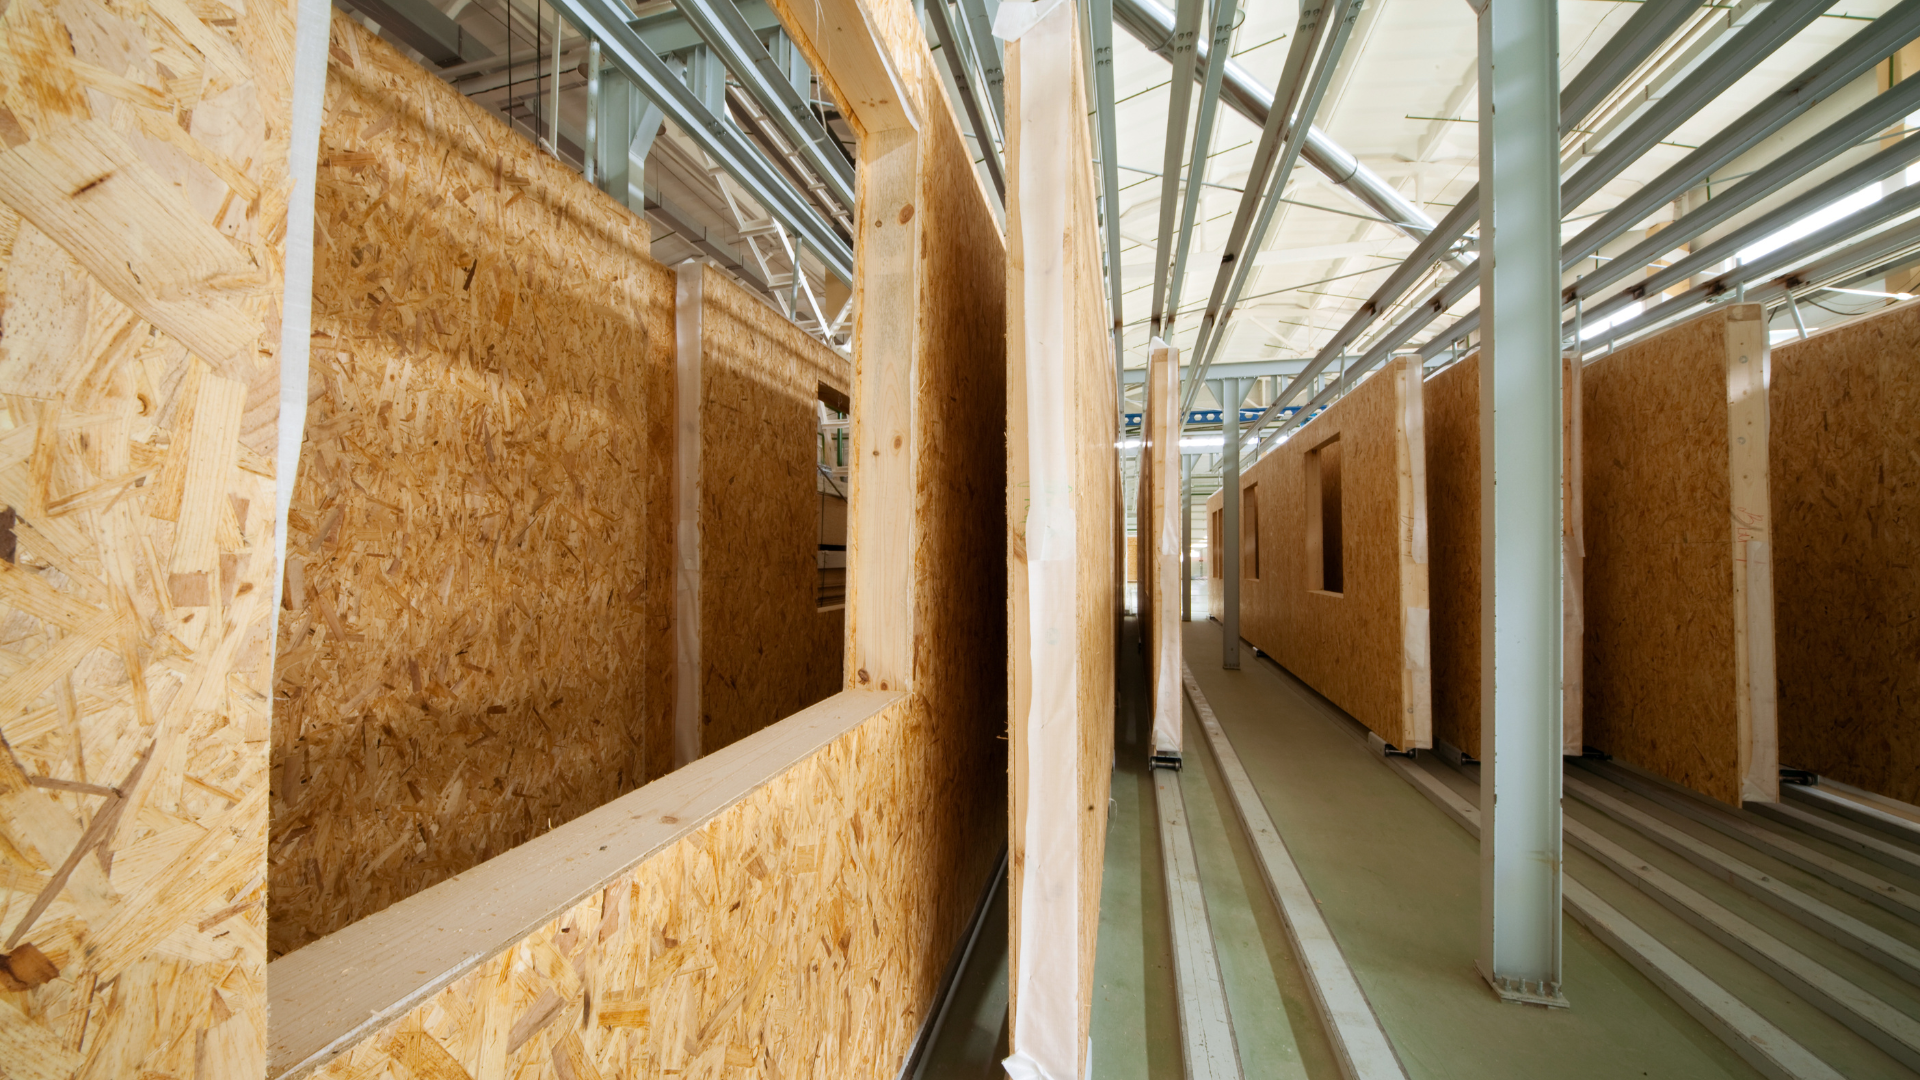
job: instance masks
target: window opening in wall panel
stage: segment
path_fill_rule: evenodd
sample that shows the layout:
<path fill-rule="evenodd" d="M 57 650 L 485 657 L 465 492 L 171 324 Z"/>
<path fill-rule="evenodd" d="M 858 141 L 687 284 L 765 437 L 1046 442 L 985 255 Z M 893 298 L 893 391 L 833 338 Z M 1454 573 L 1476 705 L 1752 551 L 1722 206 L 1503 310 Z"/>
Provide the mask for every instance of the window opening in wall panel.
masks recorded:
<path fill-rule="evenodd" d="M 1210 539 L 1214 550 L 1210 550 L 1208 572 L 1211 577 L 1223 577 L 1223 569 L 1222 560 L 1217 557 L 1217 550 L 1222 538 L 1223 528 L 1223 510 L 1214 510 L 1211 515 Z"/>
<path fill-rule="evenodd" d="M 844 609 L 846 599 L 848 516 L 848 462 L 850 438 L 850 402 L 847 395 L 821 382 L 818 388 L 820 422 L 818 427 L 817 486 L 819 507 L 816 602 L 820 611 Z"/>
<path fill-rule="evenodd" d="M 1243 488 L 1241 513 L 1242 577 L 1258 580 L 1260 574 L 1258 484 Z"/>
<path fill-rule="evenodd" d="M 1342 494 L 1340 445 L 1336 437 L 1305 456 L 1308 522 L 1307 535 L 1308 589 L 1338 594 L 1344 592 L 1344 569 L 1342 531 Z"/>

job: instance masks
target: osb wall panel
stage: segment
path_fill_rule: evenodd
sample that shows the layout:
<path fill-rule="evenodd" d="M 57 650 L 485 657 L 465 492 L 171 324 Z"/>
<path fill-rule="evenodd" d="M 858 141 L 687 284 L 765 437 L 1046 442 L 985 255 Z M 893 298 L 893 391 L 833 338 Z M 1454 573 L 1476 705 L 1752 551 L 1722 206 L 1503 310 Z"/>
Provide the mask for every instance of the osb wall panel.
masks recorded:
<path fill-rule="evenodd" d="M 1771 433 L 1781 760 L 1902 800 L 1920 803 L 1920 619 L 1920 578 L 1920 395 L 1920 305 L 1909 303 L 1777 348 L 1772 360 Z"/>
<path fill-rule="evenodd" d="M 664 772 L 669 760 L 669 541 L 672 273 L 649 260 L 645 225 L 344 16 L 335 16 L 317 192 L 312 386 L 308 425 L 289 523 L 287 586 L 276 669 L 271 852 L 272 948 L 277 955 L 334 930 L 545 831 Z"/>
<path fill-rule="evenodd" d="M 819 508 L 817 490 L 818 386 L 823 382 L 844 394 L 850 391 L 851 363 L 710 266 L 704 270 L 702 323 L 701 508 L 702 627 L 701 750 L 711 752 L 826 697 L 842 688 L 844 610 L 818 611 L 816 592 Z"/>
<path fill-rule="evenodd" d="M 0 503 L 0 911 L 0 1071 L 21 1078 L 257 1076 L 264 1065 L 268 696 L 275 453 L 294 17 L 291 4 L 67 3 L 15 0 L 0 10 Z"/>
<path fill-rule="evenodd" d="M 1760 319 L 1756 305 L 1730 305 L 1589 363 L 1583 371 L 1586 562 L 1585 738 L 1590 745 L 1725 802 L 1740 803 L 1745 736 L 1739 700 L 1746 692 L 1737 655 L 1742 621 L 1736 613 L 1736 530 L 1764 532 L 1768 508 L 1763 493 L 1756 505 L 1737 504 L 1730 468 L 1729 372 L 1733 338 Z M 1748 359 L 1766 362 L 1763 335 Z"/>
<path fill-rule="evenodd" d="M 1477 757 L 1481 755 L 1483 671 L 1481 649 L 1482 618 L 1480 404 L 1480 354 L 1475 353 L 1429 377 L 1424 383 L 1426 427 L 1434 737 Z M 1582 743 L 1580 672 L 1584 661 L 1581 581 L 1584 545 L 1581 538 L 1578 422 L 1572 404 L 1579 401 L 1579 370 L 1570 358 L 1563 366 L 1563 509 L 1566 513 L 1563 573 L 1568 586 L 1563 595 L 1564 652 L 1563 743 L 1567 753 L 1579 753 Z"/>
<path fill-rule="evenodd" d="M 608 1078 L 657 1076 L 802 1078 L 893 1077 L 919 1026 L 948 954 L 924 948 L 951 938 L 955 901 L 943 800 L 969 771 L 972 751 L 961 728 L 934 723 L 923 704 L 904 700 L 873 715 L 585 901 L 508 947 L 314 1075 L 332 1080 L 383 1076 Z"/>
<path fill-rule="evenodd" d="M 1243 496 L 1243 514 L 1258 513 L 1260 577 L 1243 576 L 1240 586 L 1242 636 L 1392 744 L 1405 750 L 1432 745 L 1428 634 L 1425 445 L 1420 423 L 1422 381 L 1412 360 L 1398 360 L 1367 379 L 1242 474 L 1242 490 L 1258 485 L 1257 509 Z M 1306 464 L 1307 454 L 1337 437 L 1340 447 L 1344 591 L 1337 595 L 1309 588 Z"/>
<path fill-rule="evenodd" d="M 907 704 L 887 710 L 772 782 L 615 888 L 572 909 L 329 1065 L 323 1076 L 381 1075 L 606 1077 L 632 1075 L 892 1077 L 928 1016 L 938 981 L 996 863 L 1004 830 L 1005 713 L 1004 468 L 1004 249 L 949 107 L 923 124 L 918 212 L 922 217 L 913 401 L 916 426 L 912 521 L 913 692 Z M 921 101 L 944 102 L 930 58 L 906 4 L 889 3 L 875 24 L 901 28 L 886 41 Z M 831 74 L 832 67 L 807 43 L 812 63 Z M 775 737 L 778 725 L 749 738 Z"/>

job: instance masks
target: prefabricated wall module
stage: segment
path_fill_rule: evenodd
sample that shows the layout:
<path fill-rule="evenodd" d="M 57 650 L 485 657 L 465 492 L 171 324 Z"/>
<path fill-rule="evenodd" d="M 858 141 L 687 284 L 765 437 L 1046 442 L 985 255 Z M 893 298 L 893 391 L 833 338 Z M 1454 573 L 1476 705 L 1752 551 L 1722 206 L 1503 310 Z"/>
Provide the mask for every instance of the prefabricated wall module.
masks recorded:
<path fill-rule="evenodd" d="M 1432 695 L 1429 656 L 1428 550 L 1423 385 L 1417 361 L 1402 359 L 1382 367 L 1242 473 L 1241 576 L 1241 636 L 1397 748 L 1408 750 L 1432 746 Z M 1224 494 L 1217 492 L 1208 500 L 1209 565 L 1222 565 L 1217 516 Z"/>

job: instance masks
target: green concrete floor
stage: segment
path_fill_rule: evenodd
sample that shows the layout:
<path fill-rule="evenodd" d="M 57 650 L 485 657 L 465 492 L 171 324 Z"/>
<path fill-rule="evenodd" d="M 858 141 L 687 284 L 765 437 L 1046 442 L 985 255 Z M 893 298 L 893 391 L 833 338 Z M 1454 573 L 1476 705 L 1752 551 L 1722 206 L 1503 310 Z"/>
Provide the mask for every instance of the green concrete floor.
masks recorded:
<path fill-rule="evenodd" d="M 1220 626 L 1207 621 L 1186 628 L 1187 659 L 1314 894 L 1413 1080 L 1657 1077 L 1697 1080 L 1759 1076 L 1627 963 L 1570 918 L 1564 924 L 1565 1011 L 1501 1004 L 1477 975 L 1478 844 L 1370 751 L 1340 711 L 1244 644 L 1238 673 L 1219 668 Z M 1136 623 L 1128 620 L 1092 1016 L 1094 1080 L 1180 1080 L 1182 1068 L 1153 788 L 1145 765 L 1148 718 Z M 1244 1072 L 1249 1079 L 1339 1076 L 1286 937 L 1189 706 L 1186 762 L 1181 780 Z M 1903 1068 L 1718 945 L 1707 941 L 1636 889 L 1569 847 L 1568 870 L 1850 1078 L 1911 1077 Z M 997 1078 L 1005 1046 L 1005 902 L 989 920 L 921 1076 L 947 1080 Z M 1640 840 L 1633 850 L 1775 932 L 1815 955 L 1814 936 Z M 1845 958 L 1821 958 L 1882 993 L 1884 979 Z M 1626 843 L 1626 832 L 1569 800 L 1569 813 Z M 1473 780 L 1454 773 L 1448 781 L 1470 792 Z"/>

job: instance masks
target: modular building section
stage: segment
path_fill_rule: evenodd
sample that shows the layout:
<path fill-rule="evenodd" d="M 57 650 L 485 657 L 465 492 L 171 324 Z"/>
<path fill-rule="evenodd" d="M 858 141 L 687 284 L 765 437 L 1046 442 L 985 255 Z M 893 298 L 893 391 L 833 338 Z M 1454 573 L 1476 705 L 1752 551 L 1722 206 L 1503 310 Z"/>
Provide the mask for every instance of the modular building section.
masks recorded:
<path fill-rule="evenodd" d="M 1008 177 L 1007 288 L 1007 541 L 1004 573 L 1009 585 L 1010 878 L 1011 1050 L 1057 1080 L 1079 1077 L 1086 1063 L 1113 747 L 1118 461 L 1113 432 L 1118 403 L 1101 257 L 1081 48 L 1073 6 L 1057 5 L 1007 50 Z"/>
<path fill-rule="evenodd" d="M 1778 800 L 1768 443 L 1767 337 L 1762 306 L 1732 303 L 1591 362 L 1582 370 L 1586 621 L 1584 732 L 1587 744 L 1729 804 Z"/>
<path fill-rule="evenodd" d="M 1429 575 L 1423 384 L 1416 360 L 1395 360 L 1360 384 L 1242 473 L 1241 636 L 1398 749 L 1431 748 L 1433 712 L 1429 638 Z M 1222 492 L 1208 499 L 1210 573 L 1224 574 L 1220 531 Z M 1209 579 L 1216 612 L 1223 582 Z"/>
<path fill-rule="evenodd" d="M 866 30 L 858 8 L 831 2 L 780 12 L 862 136 L 861 196 L 885 215 L 860 215 L 855 349 L 866 361 L 850 375 L 854 443 L 846 653 L 858 658 L 833 696 L 734 740 L 687 765 L 274 961 L 270 1075 L 358 1076 L 381 1072 L 622 1076 L 733 1071 L 892 1078 L 929 1016 L 938 982 L 994 870 L 1005 825 L 1006 630 L 1003 489 L 978 479 L 1004 467 L 1004 247 L 917 24 Z M 763 437 L 792 448 L 761 461 L 765 482 L 795 485 L 792 521 L 770 541 L 795 548 L 800 606 L 814 606 L 816 370 L 739 295 L 707 279 L 702 287 L 702 451 L 726 459 Z M 704 597 L 710 615 L 771 620 L 767 634 L 786 633 L 777 613 L 728 608 L 713 579 L 722 556 L 770 557 L 741 535 L 719 544 L 715 529 L 752 530 L 757 509 L 726 505 L 749 481 L 750 462 L 709 460 L 699 472 Z M 538 199 L 583 230 L 623 210 L 529 148 L 523 199 L 480 203 L 483 222 Z M 673 275 L 634 255 L 635 273 L 662 274 L 661 393 L 649 382 L 641 413 L 650 431 L 676 428 Z M 648 530 L 681 526 L 671 484 L 672 445 L 616 454 L 610 442 L 601 456 L 662 478 L 640 510 Z M 638 594 L 597 591 L 586 599 L 588 615 L 645 602 L 648 622 L 671 636 L 676 578 L 664 561 Z M 348 21 L 335 21 L 332 51 L 427 84 L 435 81 Z M 580 491 L 568 484 L 543 504 L 532 490 L 511 504 L 529 538 L 568 528 Z M 431 114 L 452 130 L 511 136 L 455 99 Z M 676 738 L 648 697 L 648 755 L 676 753 Z M 607 661 L 672 674 L 672 644 Z M 609 320 L 620 311 L 606 279 L 582 273 Z M 704 637 L 742 647 L 747 628 L 709 625 Z M 537 738 L 538 716 L 494 737 Z M 742 394 L 758 398 L 743 418 L 723 415 Z M 537 251 L 515 251 L 512 265 L 527 274 Z M 559 430 L 541 444 L 557 455 L 571 433 Z M 750 389 L 731 390 L 725 372 L 737 370 Z M 738 587 L 766 590 L 755 570 Z M 756 709 L 782 707 L 755 689 Z M 496 603 L 539 601 L 522 591 Z M 497 156 L 468 148 L 490 170 Z"/>
<path fill-rule="evenodd" d="M 315 314 L 307 428 L 289 520 L 287 581 L 276 666 L 270 895 L 274 955 L 288 952 L 520 844 L 671 770 L 674 273 L 650 259 L 648 226 L 343 14 L 335 16 L 316 197 Z"/>
<path fill-rule="evenodd" d="M 1474 757 L 1481 757 L 1484 683 L 1490 674 L 1483 669 L 1483 497 L 1481 353 L 1475 352 L 1425 380 L 1427 507 L 1432 613 L 1431 629 L 1434 737 Z M 1562 377 L 1563 643 L 1562 700 L 1564 753 L 1577 755 L 1582 751 L 1583 659 L 1582 583 L 1584 562 L 1579 411 L 1581 366 L 1574 358 L 1565 358 Z"/>
<path fill-rule="evenodd" d="M 1908 302 L 1778 346 L 1773 355 L 1770 386 L 1773 523 L 1781 761 L 1906 802 L 1920 802 L 1920 545 L 1920 303 Z"/>

